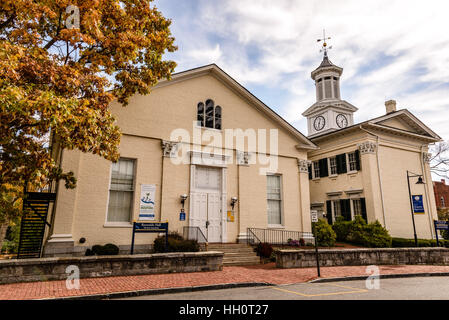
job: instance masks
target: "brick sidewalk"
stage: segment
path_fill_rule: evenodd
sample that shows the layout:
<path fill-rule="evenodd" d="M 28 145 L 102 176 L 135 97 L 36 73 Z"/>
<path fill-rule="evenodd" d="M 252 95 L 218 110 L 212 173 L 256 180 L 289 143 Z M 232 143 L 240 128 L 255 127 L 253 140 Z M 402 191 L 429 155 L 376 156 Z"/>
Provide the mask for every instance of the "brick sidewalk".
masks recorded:
<path fill-rule="evenodd" d="M 50 281 L 12 284 L 0 285 L 0 300 L 21 300 L 76 296 L 155 289 L 197 286 L 236 283 L 261 282 L 277 285 L 304 282 L 316 279 L 316 268 L 286 269 L 276 269 L 274 263 L 264 265 L 223 267 L 223 271 L 206 272 L 161 274 L 133 276 L 126 276 L 80 279 L 80 290 L 70 290 L 66 289 L 65 281 Z M 410 265 L 408 266 L 380 266 L 380 275 L 392 274 L 449 272 L 449 266 L 436 266 Z M 366 266 L 345 266 L 341 267 L 321 267 L 321 274 L 322 278 L 353 276 L 369 276 L 366 272 Z"/>

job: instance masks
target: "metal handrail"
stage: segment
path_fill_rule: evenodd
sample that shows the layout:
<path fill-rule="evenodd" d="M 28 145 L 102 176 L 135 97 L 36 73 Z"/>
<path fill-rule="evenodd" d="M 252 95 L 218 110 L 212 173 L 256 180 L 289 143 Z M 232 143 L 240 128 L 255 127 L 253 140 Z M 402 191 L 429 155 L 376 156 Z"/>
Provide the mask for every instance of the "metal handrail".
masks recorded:
<path fill-rule="evenodd" d="M 312 233 L 308 232 L 292 231 L 280 229 L 274 229 L 252 228 L 247 228 L 247 240 L 248 244 L 254 245 L 260 243 L 268 243 L 272 245 L 289 245 L 293 242 L 290 241 L 299 241 L 303 239 L 305 244 L 313 244 L 314 238 Z"/>
<path fill-rule="evenodd" d="M 183 237 L 186 239 L 191 240 L 195 240 L 199 243 L 207 243 L 208 241 L 206 237 L 200 228 L 195 226 L 184 226 L 183 229 Z"/>

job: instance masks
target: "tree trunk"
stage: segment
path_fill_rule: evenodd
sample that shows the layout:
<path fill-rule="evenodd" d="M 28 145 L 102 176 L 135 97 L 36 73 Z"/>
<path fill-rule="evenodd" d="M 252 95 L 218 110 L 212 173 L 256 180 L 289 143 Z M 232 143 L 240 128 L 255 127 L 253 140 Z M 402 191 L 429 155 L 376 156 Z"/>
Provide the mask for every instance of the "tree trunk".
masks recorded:
<path fill-rule="evenodd" d="M 1 247 L 2 249 L 4 239 L 6 235 L 6 232 L 8 227 L 8 223 L 5 223 L 0 225 L 0 253 L 1 251 Z"/>

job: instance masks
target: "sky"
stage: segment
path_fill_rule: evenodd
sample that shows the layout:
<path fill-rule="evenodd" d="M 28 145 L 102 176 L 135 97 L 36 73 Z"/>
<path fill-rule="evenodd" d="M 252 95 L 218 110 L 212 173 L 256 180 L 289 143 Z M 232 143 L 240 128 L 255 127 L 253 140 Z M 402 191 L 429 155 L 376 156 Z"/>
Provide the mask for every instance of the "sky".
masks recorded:
<path fill-rule="evenodd" d="M 214 63 L 307 136 L 306 120 L 301 114 L 315 102 L 315 86 L 310 74 L 322 61 L 321 45 L 316 41 L 323 36 L 323 28 L 331 39 L 327 42 L 332 48 L 329 52 L 330 61 L 344 69 L 341 79 L 341 98 L 360 108 L 354 115 L 355 124 L 385 114 L 384 101 L 391 99 L 397 100 L 397 109 L 408 109 L 445 140 L 449 140 L 449 1 L 423 0 L 359 0 L 307 1 L 279 0 L 273 1 L 255 0 L 155 0 L 154 3 L 164 16 L 172 20 L 171 30 L 179 49 L 174 53 L 165 54 L 165 58 L 177 61 L 176 72 Z"/>

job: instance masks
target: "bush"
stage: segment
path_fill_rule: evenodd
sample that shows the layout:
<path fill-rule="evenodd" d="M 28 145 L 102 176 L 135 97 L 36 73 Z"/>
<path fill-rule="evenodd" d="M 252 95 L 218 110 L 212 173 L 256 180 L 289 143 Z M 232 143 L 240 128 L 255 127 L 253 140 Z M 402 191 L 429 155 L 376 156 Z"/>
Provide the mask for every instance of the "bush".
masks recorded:
<path fill-rule="evenodd" d="M 19 242 L 20 236 L 20 219 L 16 217 L 10 224 L 7 229 L 5 237 L 3 241 L 2 247 L 0 248 L 0 252 L 11 253 L 17 253 L 18 249 Z"/>
<path fill-rule="evenodd" d="M 157 237 L 154 241 L 153 248 L 153 252 L 157 253 L 166 252 L 199 252 L 199 243 L 195 240 L 188 240 L 184 239 L 181 235 L 175 232 L 168 233 L 168 241 L 167 250 L 165 250 L 165 235 Z"/>
<path fill-rule="evenodd" d="M 397 238 L 392 238 L 392 247 L 416 247 L 415 244 L 415 240 L 413 239 Z M 436 240 L 422 239 L 418 239 L 418 247 L 437 247 Z M 439 239 L 439 246 L 449 248 L 449 240 L 441 239 Z"/>
<path fill-rule="evenodd" d="M 392 243 L 392 239 L 387 230 L 377 221 L 367 224 L 362 218 L 357 216 L 349 233 L 347 237 L 348 241 L 352 243 L 362 245 L 366 247 L 376 248 L 387 247 L 391 247 Z"/>
<path fill-rule="evenodd" d="M 263 258 L 267 258 L 267 259 L 271 257 L 273 253 L 273 249 L 271 245 L 268 243 L 259 243 L 255 250 L 258 256 L 262 257 Z"/>
<path fill-rule="evenodd" d="M 336 219 L 336 221 L 332 226 L 332 228 L 336 234 L 336 240 L 339 241 L 343 242 L 347 241 L 347 238 L 355 222 L 351 221 L 347 221 L 343 219 L 345 218 L 341 216 Z"/>
<path fill-rule="evenodd" d="M 119 249 L 116 245 L 109 243 L 103 246 L 101 245 L 94 245 L 91 249 L 87 249 L 85 253 L 86 256 L 101 255 L 118 255 L 119 251 Z"/>
<path fill-rule="evenodd" d="M 312 230 L 314 237 L 316 237 L 318 245 L 321 246 L 325 246 L 330 247 L 334 246 L 336 239 L 336 234 L 332 228 L 327 222 L 327 221 L 323 219 L 319 219 L 318 222 L 314 222 L 312 225 Z"/>

